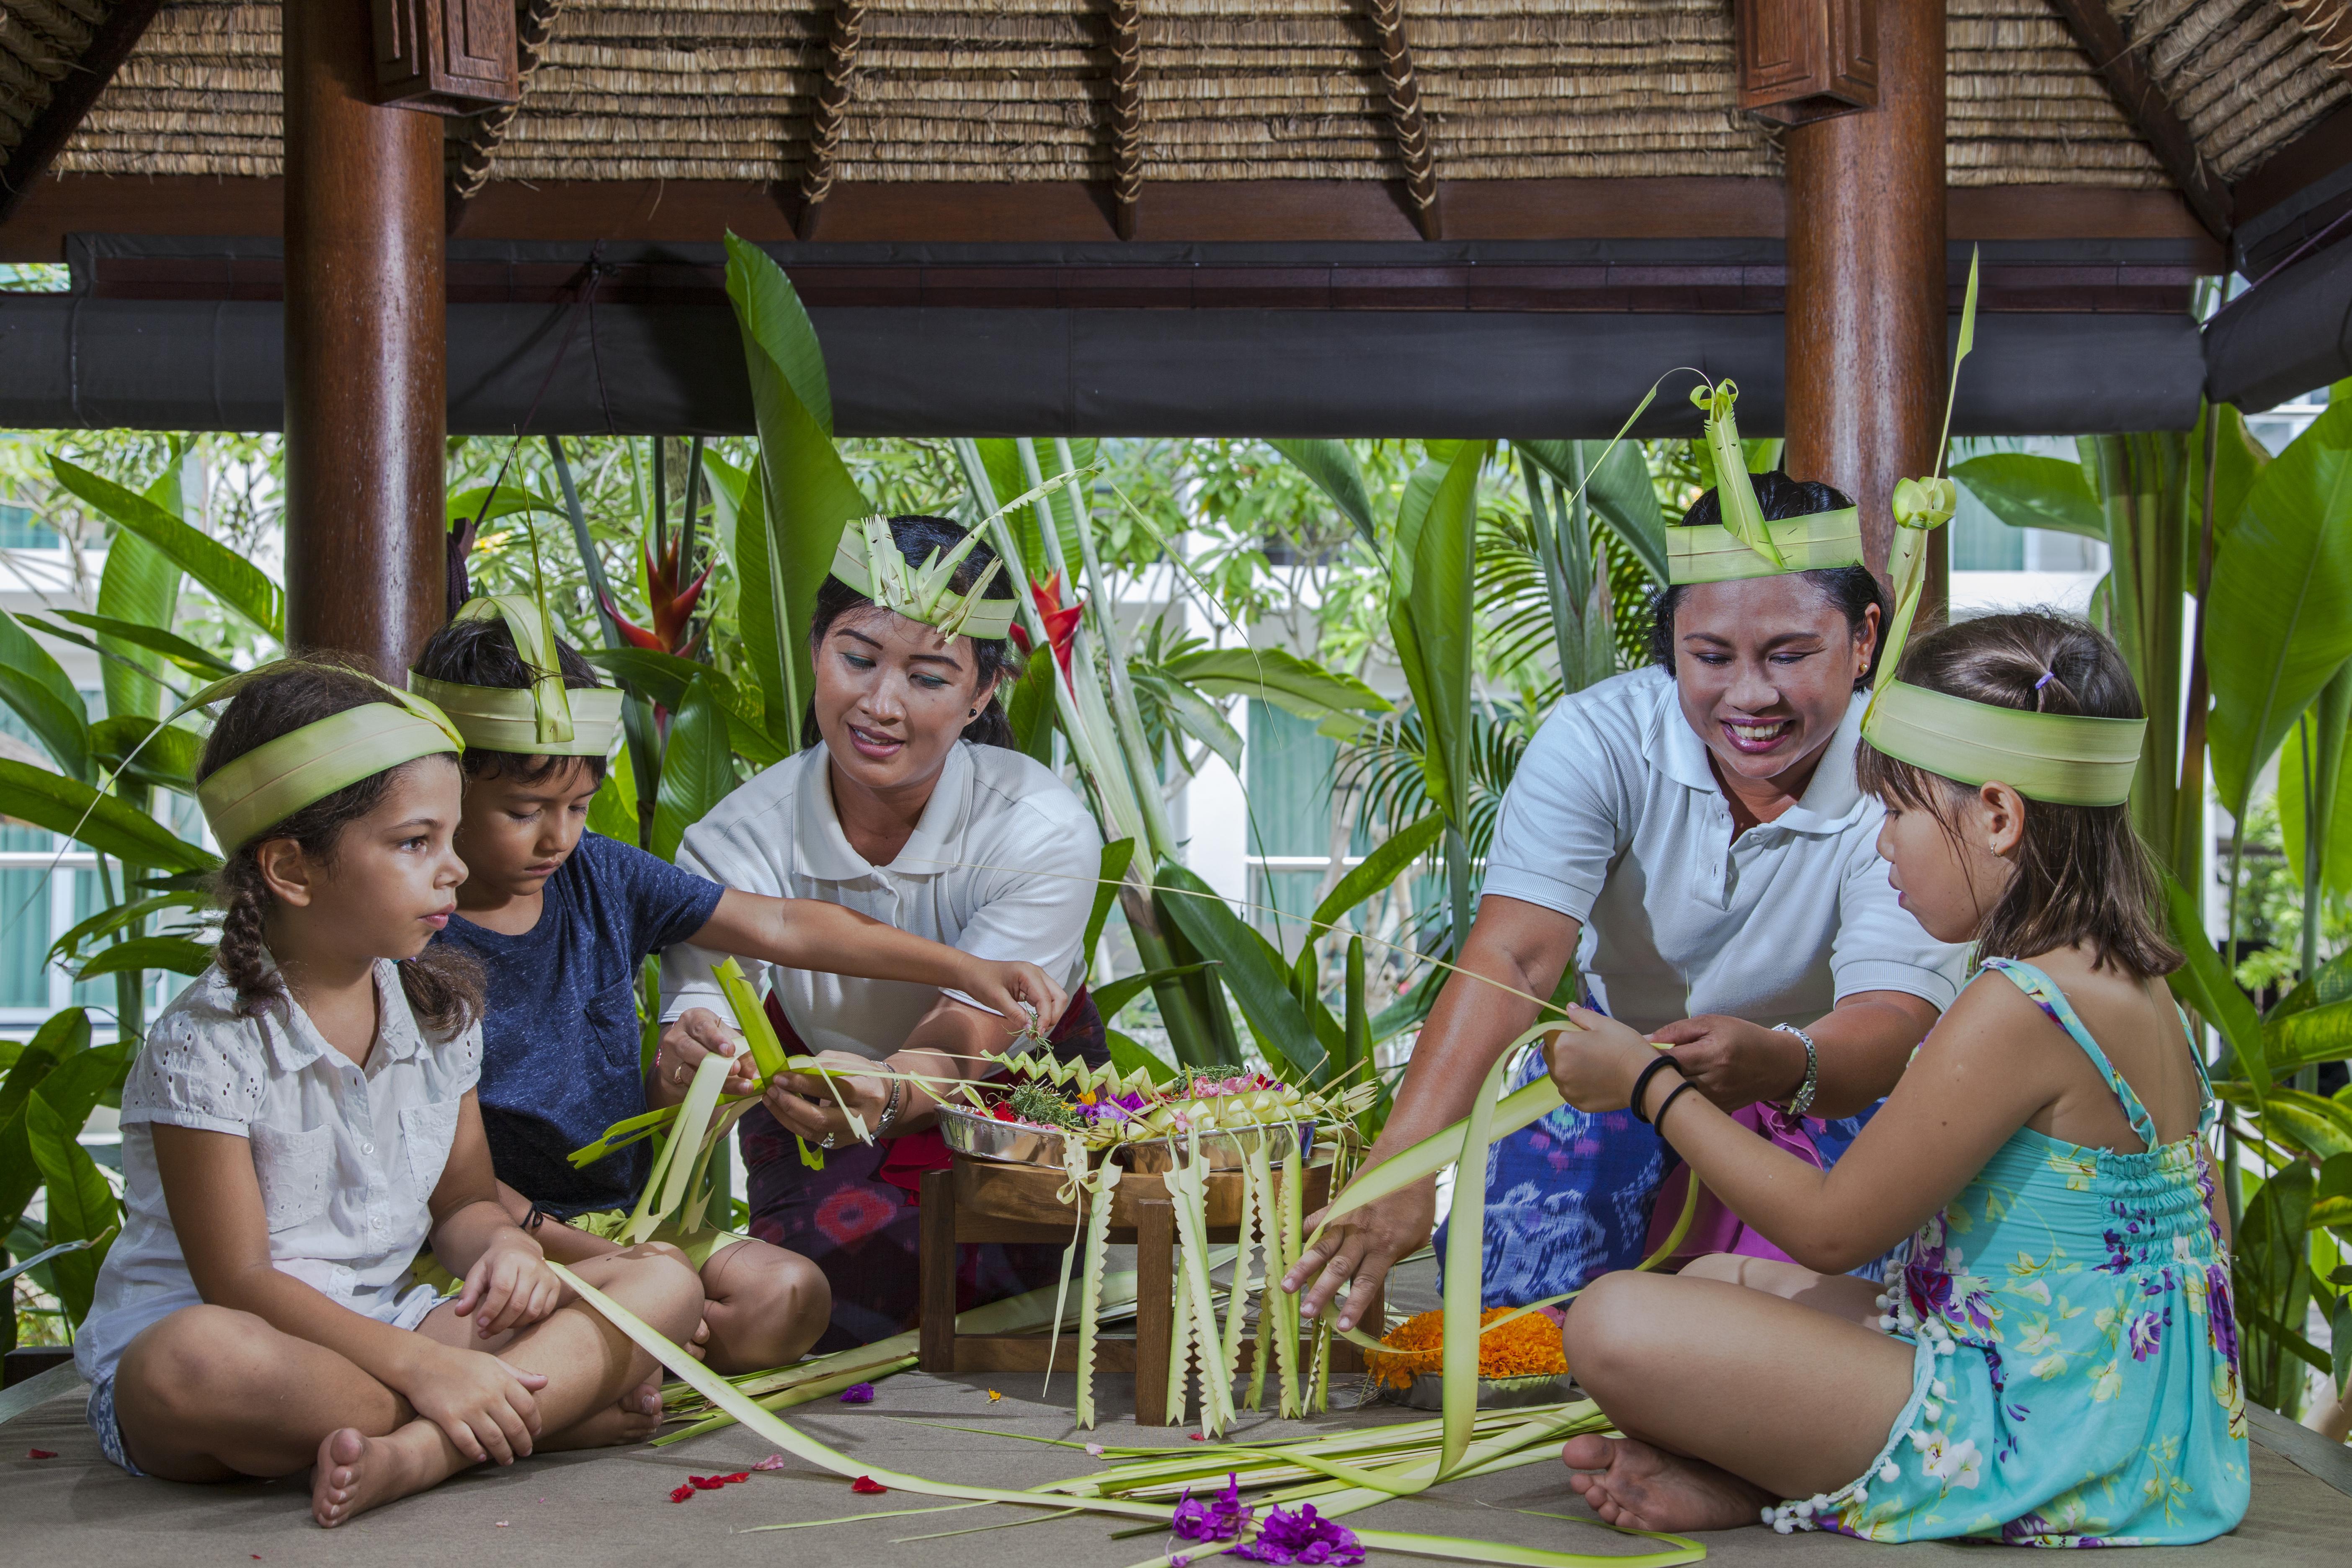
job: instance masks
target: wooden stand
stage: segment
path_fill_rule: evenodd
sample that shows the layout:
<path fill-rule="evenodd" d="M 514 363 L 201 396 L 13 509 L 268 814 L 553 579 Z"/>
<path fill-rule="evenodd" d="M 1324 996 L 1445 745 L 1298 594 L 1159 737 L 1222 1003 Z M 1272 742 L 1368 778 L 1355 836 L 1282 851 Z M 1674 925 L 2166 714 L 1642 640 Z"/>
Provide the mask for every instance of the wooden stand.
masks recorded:
<path fill-rule="evenodd" d="M 920 1197 L 920 1366 L 929 1373 L 1044 1372 L 1050 1352 L 1055 1367 L 1076 1367 L 1076 1335 L 1022 1334 L 960 1334 L 955 1331 L 958 1246 L 989 1243 L 1072 1244 L 1082 1210 L 1057 1196 L 1066 1178 L 1060 1171 L 958 1156 L 950 1168 L 923 1175 Z M 1171 1418 L 1166 1397 L 1173 1324 L 1175 1226 L 1173 1207 L 1160 1176 L 1129 1173 L 1112 1189 L 1111 1243 L 1137 1247 L 1137 1315 L 1133 1336 L 1099 1335 L 1097 1343 L 1097 1371 L 1134 1373 L 1137 1424 L 1164 1426 Z M 1208 1182 L 1208 1241 L 1237 1244 L 1243 1207 L 1241 1173 L 1214 1173 Z M 1320 1166 L 1307 1172 L 1304 1206 L 1311 1214 L 1328 1199 L 1329 1171 Z M 1333 1372 L 1361 1372 L 1361 1352 L 1350 1342 L 1335 1340 L 1330 1347 Z M 1380 1294 L 1374 1291 L 1363 1321 L 1379 1324 Z"/>

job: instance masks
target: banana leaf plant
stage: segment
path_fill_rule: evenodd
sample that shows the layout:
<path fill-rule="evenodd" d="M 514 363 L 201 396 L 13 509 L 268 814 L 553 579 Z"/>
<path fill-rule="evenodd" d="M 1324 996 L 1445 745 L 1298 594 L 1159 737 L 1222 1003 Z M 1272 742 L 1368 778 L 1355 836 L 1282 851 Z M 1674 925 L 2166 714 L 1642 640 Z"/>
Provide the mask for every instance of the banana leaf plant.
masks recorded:
<path fill-rule="evenodd" d="M 219 863 L 214 853 L 173 833 L 156 816 L 163 797 L 193 797 L 200 733 L 159 721 L 189 688 L 233 671 L 229 660 L 176 632 L 184 584 L 192 581 L 269 646 L 283 645 L 284 595 L 258 568 L 184 519 L 181 491 L 181 447 L 173 445 L 163 476 L 141 492 L 53 454 L 48 464 L 58 489 L 112 525 L 93 609 L 0 614 L 0 696 L 47 752 L 51 766 L 0 758 L 0 814 L 71 839 L 94 854 L 99 908 L 56 940 L 47 956 L 85 983 L 112 978 L 114 1041 L 95 1046 L 89 1008 L 74 1005 L 52 1016 L 23 1047 L 0 1047 L 0 1237 L 16 1256 L 50 1252 L 28 1275 L 58 1301 L 68 1325 L 79 1322 L 121 1216 L 111 1186 L 79 1139 L 98 1106 L 119 1107 L 121 1086 L 144 1030 L 147 994 L 156 973 L 197 974 L 210 962 L 212 940 L 204 878 Z M 73 682 L 33 631 L 91 651 L 99 658 L 105 713 L 93 721 Z M 6 1314 L 8 1343 L 17 1335 L 15 1311 Z M 45 1216 L 26 1217 L 37 1198 Z"/>

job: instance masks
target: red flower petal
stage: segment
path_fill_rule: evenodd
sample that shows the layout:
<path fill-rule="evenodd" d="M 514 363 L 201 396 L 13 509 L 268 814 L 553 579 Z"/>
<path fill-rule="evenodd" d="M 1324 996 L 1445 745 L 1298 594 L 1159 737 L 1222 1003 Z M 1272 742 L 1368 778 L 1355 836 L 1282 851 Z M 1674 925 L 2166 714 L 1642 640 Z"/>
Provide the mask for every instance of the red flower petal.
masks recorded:
<path fill-rule="evenodd" d="M 37 1448 L 30 1448 L 28 1452 L 27 1458 L 36 1459 L 47 1459 L 58 1457 L 57 1452 Z"/>
<path fill-rule="evenodd" d="M 886 1493 L 889 1489 L 873 1479 L 868 1476 L 860 1476 L 852 1482 L 852 1492 L 864 1495 L 877 1495 Z"/>
<path fill-rule="evenodd" d="M 681 1503 L 691 1500 L 696 1493 L 696 1488 L 689 1484 L 682 1484 L 669 1492 L 669 1500 L 675 1503 Z"/>
<path fill-rule="evenodd" d="M 700 1490 L 715 1490 L 726 1484 L 726 1478 L 714 1476 L 689 1476 L 688 1480 L 692 1487 Z"/>
<path fill-rule="evenodd" d="M 750 1471 L 732 1473 L 717 1479 L 726 1484 L 739 1483 L 748 1481 Z"/>

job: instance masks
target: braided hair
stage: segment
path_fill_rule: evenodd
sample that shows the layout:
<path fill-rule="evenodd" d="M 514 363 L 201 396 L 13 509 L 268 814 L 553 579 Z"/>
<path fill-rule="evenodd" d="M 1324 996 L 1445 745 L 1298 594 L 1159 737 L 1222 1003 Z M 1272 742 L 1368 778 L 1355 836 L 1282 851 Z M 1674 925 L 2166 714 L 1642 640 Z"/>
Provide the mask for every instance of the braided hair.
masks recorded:
<path fill-rule="evenodd" d="M 423 757 L 348 785 L 286 816 L 227 856 L 213 879 L 213 891 L 224 912 L 215 963 L 237 992 L 241 1015 L 257 1017 L 271 1005 L 290 1002 L 281 978 L 267 960 L 266 922 L 273 900 L 257 855 L 262 842 L 290 837 L 309 856 L 331 862 L 341 828 L 376 808 L 401 771 L 434 762 Z M 385 700 L 384 693 L 351 666 L 316 656 L 282 661 L 240 689 L 225 710 L 204 747 L 195 775 L 198 780 L 269 741 L 347 710 Z M 480 968 L 462 951 L 437 942 L 397 965 L 404 993 L 417 1016 L 430 1030 L 445 1036 L 461 1031 L 482 1015 L 483 993 Z"/>

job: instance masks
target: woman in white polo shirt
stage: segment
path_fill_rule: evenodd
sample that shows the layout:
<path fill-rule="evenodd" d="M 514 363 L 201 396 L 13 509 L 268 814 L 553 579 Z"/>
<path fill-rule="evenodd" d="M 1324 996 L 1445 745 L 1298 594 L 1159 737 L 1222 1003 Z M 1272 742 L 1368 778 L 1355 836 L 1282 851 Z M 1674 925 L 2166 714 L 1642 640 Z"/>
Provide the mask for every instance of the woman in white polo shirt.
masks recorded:
<path fill-rule="evenodd" d="M 1454 975 L 1431 1009 L 1372 1163 L 1460 1119 L 1496 1055 L 1538 1017 L 1532 996 L 1553 996 L 1572 959 L 1592 1005 L 1669 1044 L 1685 1077 L 1762 1132 L 1835 1158 L 1862 1114 L 1885 1094 L 1958 984 L 1963 950 L 1935 942 L 1901 906 L 1874 848 L 1884 809 L 1856 789 L 1853 759 L 1885 609 L 1879 584 L 1861 562 L 1856 513 L 1843 493 L 1776 472 L 1750 477 L 1756 510 L 1744 534 L 1725 529 L 1717 491 L 1703 495 L 1671 535 L 1675 584 L 1657 601 L 1651 667 L 1569 696 L 1545 721 L 1507 791 L 1462 967 L 1510 989 Z M 1625 1111 L 1590 1116 L 1566 1109 L 1495 1147 L 1485 1241 L 1486 1301 L 1517 1303 L 1559 1294 L 1643 1257 L 1667 1151 Z M 1285 1280 L 1313 1314 L 1352 1281 L 1353 1300 L 1431 1236 L 1434 1188 L 1424 1182 L 1337 1223 Z M 1700 1249 L 1778 1255 L 1722 1215 Z"/>
<path fill-rule="evenodd" d="M 1013 593 L 984 545 L 974 545 L 949 581 L 954 594 L 937 604 L 877 604 L 871 574 L 838 562 L 820 589 L 813 618 L 814 695 L 801 752 L 742 785 L 686 833 L 677 863 L 736 889 L 834 902 L 979 956 L 1030 961 L 1075 995 L 1051 1035 L 1058 1052 L 1106 1061 L 1102 1020 L 1080 985 L 1102 842 L 1087 809 L 1051 771 L 1015 750 L 996 692 L 1011 659 L 1004 638 Z M 754 1236 L 814 1259 L 831 1281 L 834 1318 L 818 1351 L 857 1345 L 907 1328 L 916 1309 L 919 1174 L 945 1163 L 931 1097 L 916 1084 L 858 1074 L 871 1062 L 931 1076 L 980 1077 L 1029 1021 L 1003 1018 L 956 993 L 806 971 L 772 969 L 769 1011 L 790 1049 L 817 1052 L 845 1075 L 835 1081 L 878 1142 L 861 1146 L 830 1092 L 814 1078 L 782 1077 L 741 1124 Z M 675 1100 L 709 1047 L 726 1048 L 710 954 L 689 945 L 664 955 L 664 1031 L 655 1095 Z M 1040 1245 L 970 1247 L 963 1253 L 965 1306 L 1052 1282 L 1059 1249 Z M 964 530 L 940 518 L 894 517 L 877 548 L 899 552 L 911 569 L 965 542 Z M 804 1164 L 795 1137 L 824 1152 L 822 1171 Z"/>

